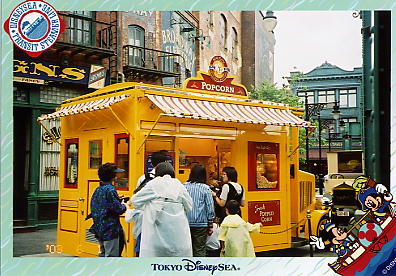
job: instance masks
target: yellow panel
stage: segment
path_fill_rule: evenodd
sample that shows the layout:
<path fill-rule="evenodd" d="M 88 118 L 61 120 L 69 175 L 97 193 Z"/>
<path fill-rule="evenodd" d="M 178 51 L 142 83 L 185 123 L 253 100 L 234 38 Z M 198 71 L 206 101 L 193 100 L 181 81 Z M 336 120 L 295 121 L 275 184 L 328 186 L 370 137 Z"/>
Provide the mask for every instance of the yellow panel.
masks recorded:
<path fill-rule="evenodd" d="M 60 213 L 60 230 L 64 231 L 77 232 L 78 226 L 78 211 L 65 210 L 61 210 Z"/>
<path fill-rule="evenodd" d="M 187 156 L 216 156 L 216 145 L 214 140 L 212 139 L 207 139 L 185 138 L 180 138 L 180 143 L 179 147 L 180 151 L 185 152 L 186 157 Z"/>
<path fill-rule="evenodd" d="M 146 144 L 146 152 L 154 152 L 162 150 L 167 150 L 168 152 L 172 152 L 173 150 L 173 142 L 171 137 L 169 140 L 163 140 L 165 139 L 159 140 L 153 140 L 152 141 L 150 137 L 148 141 L 147 139 Z"/>

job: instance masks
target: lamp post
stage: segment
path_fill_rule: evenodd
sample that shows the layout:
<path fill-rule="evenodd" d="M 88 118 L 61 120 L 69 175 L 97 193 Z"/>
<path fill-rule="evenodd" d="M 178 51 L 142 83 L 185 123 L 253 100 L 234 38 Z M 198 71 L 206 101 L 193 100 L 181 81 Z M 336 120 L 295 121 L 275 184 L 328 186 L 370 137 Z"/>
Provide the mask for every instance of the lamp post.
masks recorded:
<path fill-rule="evenodd" d="M 264 24 L 264 26 L 267 31 L 273 33 L 273 31 L 275 28 L 277 24 L 277 17 L 275 16 L 274 15 L 273 11 L 267 10 L 265 17 L 262 13 Z"/>
<path fill-rule="evenodd" d="M 325 107 L 326 104 L 322 103 L 308 103 L 308 97 L 306 94 L 305 99 L 305 120 L 308 121 L 314 116 L 317 116 L 319 121 L 319 137 L 320 135 L 321 128 L 320 119 L 320 114 L 321 110 Z M 309 160 L 309 137 L 306 142 L 306 158 L 307 170 L 310 171 Z M 306 130 L 306 134 L 308 137 L 309 132 L 307 128 Z M 319 147 L 321 147 L 320 138 L 319 140 Z"/>
<path fill-rule="evenodd" d="M 318 166 L 319 174 L 319 191 L 321 195 L 323 193 L 322 176 L 323 178 L 322 169 L 323 169 L 322 162 L 322 144 L 321 137 L 322 128 L 328 129 L 332 121 L 335 120 L 335 121 L 339 119 L 341 114 L 339 107 L 338 102 L 333 102 L 333 109 L 331 113 L 333 118 L 334 119 L 327 119 L 321 120 L 321 112 L 325 107 L 329 107 L 329 103 L 308 103 L 308 97 L 306 94 L 305 99 L 305 120 L 308 121 L 314 116 L 316 116 L 318 121 L 318 132 L 319 162 L 319 168 Z M 307 170 L 311 172 L 309 164 L 309 142 L 307 138 L 306 145 L 306 158 Z M 330 138 L 329 140 L 329 149 L 330 147 Z M 306 135 L 308 135 L 308 131 L 306 131 Z M 329 132 L 329 139 L 330 137 L 330 130 Z"/>
<path fill-rule="evenodd" d="M 343 140 L 343 149 L 346 150 L 347 150 L 351 149 L 352 137 L 353 136 L 349 134 L 349 130 L 346 128 L 346 124 L 342 119 L 339 124 L 339 126 Z"/>

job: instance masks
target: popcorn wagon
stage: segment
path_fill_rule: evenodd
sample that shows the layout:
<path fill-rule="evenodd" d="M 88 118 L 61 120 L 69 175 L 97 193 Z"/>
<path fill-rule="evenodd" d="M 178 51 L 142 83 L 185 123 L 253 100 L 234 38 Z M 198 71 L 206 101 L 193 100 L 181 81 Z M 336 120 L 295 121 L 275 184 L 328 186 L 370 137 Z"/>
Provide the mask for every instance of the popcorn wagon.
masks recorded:
<path fill-rule="evenodd" d="M 256 252 L 292 247 L 306 223 L 306 209 L 314 209 L 315 189 L 314 175 L 299 170 L 298 145 L 298 131 L 300 127 L 310 127 L 309 123 L 301 119 L 302 110 L 282 104 L 248 99 L 246 88 L 229 77 L 225 69 L 221 73 L 211 70 L 207 73 L 199 72 L 197 77 L 186 80 L 182 89 L 130 82 L 120 83 L 108 86 L 91 93 L 65 101 L 56 112 L 40 117 L 39 121 L 61 118 L 61 156 L 57 243 L 62 246 L 63 253 L 79 256 L 93 257 L 98 255 L 98 243 L 93 234 L 88 231 L 93 223 L 92 219 L 84 220 L 90 212 L 90 198 L 99 183 L 97 171 L 100 164 L 111 161 L 125 170 L 114 184 L 120 196 L 131 197 L 138 179 L 149 167 L 147 161 L 152 152 L 166 150 L 174 166 L 177 178 L 182 182 L 187 180 L 192 167 L 197 164 L 205 165 L 208 173 L 208 185 L 217 183 L 223 166 L 234 166 L 238 173 L 238 181 L 244 188 L 246 205 L 242 209 L 242 218 L 252 223 L 262 222 L 261 233 L 251 234 Z M 121 216 L 121 221 L 126 237 L 127 249 L 122 253 L 132 258 L 135 241 L 132 232 L 133 224 L 127 224 Z"/>

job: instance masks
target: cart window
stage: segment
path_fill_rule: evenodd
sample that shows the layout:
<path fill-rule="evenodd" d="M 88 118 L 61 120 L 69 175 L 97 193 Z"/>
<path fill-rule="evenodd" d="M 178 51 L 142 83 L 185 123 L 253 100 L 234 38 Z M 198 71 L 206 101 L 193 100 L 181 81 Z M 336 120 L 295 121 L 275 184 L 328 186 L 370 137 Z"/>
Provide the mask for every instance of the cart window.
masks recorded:
<path fill-rule="evenodd" d="M 98 169 L 99 167 L 102 163 L 102 140 L 96 140 L 94 141 L 90 141 L 89 144 L 89 168 L 92 169 Z"/>
<path fill-rule="evenodd" d="M 275 143 L 267 143 L 249 142 L 249 190 L 260 190 L 264 189 L 273 190 L 279 190 L 279 166 L 278 161 L 279 149 L 279 145 Z"/>
<path fill-rule="evenodd" d="M 68 188 L 77 188 L 78 174 L 78 139 L 70 139 L 65 141 L 66 153 L 66 160 L 65 169 L 66 167 L 65 173 L 66 177 L 65 182 L 65 187 Z"/>
<path fill-rule="evenodd" d="M 120 168 L 121 168 L 125 170 L 125 172 L 119 173 L 117 173 L 117 177 L 115 185 L 116 189 L 121 190 L 128 190 L 129 183 L 128 179 L 129 175 L 129 135 L 125 134 L 119 134 L 115 135 L 115 163 L 119 169 Z"/>

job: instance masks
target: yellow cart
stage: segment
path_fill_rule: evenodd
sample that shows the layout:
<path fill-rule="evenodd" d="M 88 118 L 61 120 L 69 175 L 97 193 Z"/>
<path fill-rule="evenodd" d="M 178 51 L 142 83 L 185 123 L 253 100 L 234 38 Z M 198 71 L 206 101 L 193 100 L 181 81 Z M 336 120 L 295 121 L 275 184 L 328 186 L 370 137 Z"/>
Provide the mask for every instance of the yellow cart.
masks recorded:
<path fill-rule="evenodd" d="M 208 184 L 215 184 L 223 167 L 234 166 L 238 172 L 238 182 L 243 186 L 246 197 L 246 206 L 242 208 L 242 218 L 252 223 L 262 222 L 261 232 L 278 234 L 252 234 L 255 250 L 262 251 L 288 248 L 292 247 L 292 237 L 298 237 L 304 225 L 307 208 L 313 209 L 315 196 L 315 183 L 313 175 L 299 170 L 298 155 L 298 127 L 310 127 L 308 123 L 299 118 L 303 110 L 283 105 L 249 99 L 235 90 L 206 85 L 207 90 L 221 90 L 212 92 L 195 89 L 188 85 L 182 89 L 170 88 L 140 83 L 127 82 L 108 86 L 91 93 L 65 101 L 57 111 L 39 118 L 39 122 L 61 117 L 61 155 L 57 243 L 66 254 L 92 257 L 98 255 L 98 242 L 88 230 L 92 224 L 92 219 L 84 220 L 90 212 L 90 198 L 99 183 L 97 171 L 99 165 L 106 162 L 113 162 L 126 170 L 115 185 L 119 195 L 132 196 L 137 180 L 149 167 L 148 158 L 153 151 L 166 150 L 175 168 L 176 177 L 183 182 L 187 180 L 191 167 L 197 164 L 205 165 L 208 172 Z M 126 234 L 127 246 L 124 255 L 133 257 L 134 239 L 132 233 L 133 224 L 127 224 L 120 218 Z M 200 71 L 198 79 L 204 76 Z"/>

